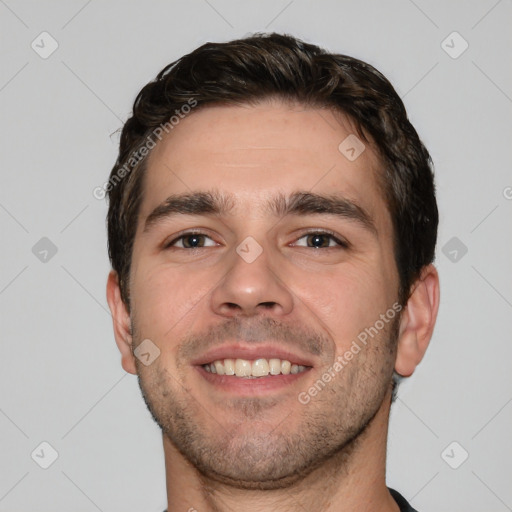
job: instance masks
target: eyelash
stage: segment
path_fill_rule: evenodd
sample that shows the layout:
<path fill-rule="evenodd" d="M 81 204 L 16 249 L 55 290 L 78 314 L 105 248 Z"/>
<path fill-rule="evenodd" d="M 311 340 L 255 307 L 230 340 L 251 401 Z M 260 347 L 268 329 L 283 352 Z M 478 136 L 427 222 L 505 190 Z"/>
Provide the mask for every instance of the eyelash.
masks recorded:
<path fill-rule="evenodd" d="M 296 240 L 299 240 L 305 237 L 313 235 L 323 235 L 328 236 L 338 244 L 341 248 L 348 249 L 350 245 L 347 241 L 341 240 L 337 237 L 336 233 L 326 230 L 317 230 L 304 233 Z M 190 236 L 204 236 L 211 239 L 207 234 L 199 231 L 188 231 L 175 238 L 171 241 L 165 244 L 163 249 L 172 249 L 174 244 L 181 240 Z M 188 248 L 177 248 L 179 249 L 191 251 L 199 249 L 203 249 L 207 247 L 202 247 Z M 305 248 L 318 249 L 334 249 L 335 247 L 307 247 Z"/>

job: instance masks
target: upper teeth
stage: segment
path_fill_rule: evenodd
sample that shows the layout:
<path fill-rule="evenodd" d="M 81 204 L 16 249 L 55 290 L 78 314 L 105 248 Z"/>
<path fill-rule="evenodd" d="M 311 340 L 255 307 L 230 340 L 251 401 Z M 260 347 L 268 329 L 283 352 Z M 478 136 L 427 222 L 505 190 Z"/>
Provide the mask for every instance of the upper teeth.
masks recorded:
<path fill-rule="evenodd" d="M 239 377 L 260 377 L 269 375 L 290 374 L 295 374 L 305 370 L 306 366 L 294 364 L 287 360 L 283 360 L 275 358 L 267 359 L 261 358 L 253 361 L 242 359 L 231 359 L 217 360 L 211 363 L 203 365 L 206 371 L 222 375 L 235 375 Z"/>

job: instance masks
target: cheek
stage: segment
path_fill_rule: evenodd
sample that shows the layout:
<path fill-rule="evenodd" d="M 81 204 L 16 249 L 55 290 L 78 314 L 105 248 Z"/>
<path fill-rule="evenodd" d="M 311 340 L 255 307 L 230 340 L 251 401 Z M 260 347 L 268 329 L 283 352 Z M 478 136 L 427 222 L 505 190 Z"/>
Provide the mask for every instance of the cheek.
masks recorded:
<path fill-rule="evenodd" d="M 317 272 L 313 275 L 307 276 L 303 273 L 297 274 L 292 281 L 294 284 L 291 288 L 305 306 L 306 314 L 311 317 L 311 321 L 320 328 L 324 328 L 336 343 L 338 350 L 343 350 L 349 347 L 353 340 L 367 327 L 374 324 L 380 314 L 385 313 L 391 305 L 387 303 L 387 292 L 384 279 L 375 273 L 375 268 L 347 264 L 340 268 L 323 273 Z"/>
<path fill-rule="evenodd" d="M 178 339 L 184 336 L 194 323 L 194 311 L 201 308 L 202 302 L 211 290 L 214 284 L 215 273 L 209 272 L 196 272 L 184 274 L 182 270 L 161 265 L 144 267 L 140 264 L 139 269 L 133 272 L 132 285 L 134 301 L 134 309 L 137 313 L 138 328 L 141 336 L 152 339 L 165 341 L 166 346 L 173 346 L 172 339 Z"/>

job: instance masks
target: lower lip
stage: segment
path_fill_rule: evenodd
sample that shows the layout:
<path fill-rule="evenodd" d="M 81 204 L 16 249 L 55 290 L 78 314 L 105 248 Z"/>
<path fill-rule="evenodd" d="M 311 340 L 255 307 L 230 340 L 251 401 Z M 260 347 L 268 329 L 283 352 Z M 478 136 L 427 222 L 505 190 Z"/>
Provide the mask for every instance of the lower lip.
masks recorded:
<path fill-rule="evenodd" d="M 269 392 L 279 391 L 291 386 L 308 374 L 311 368 L 309 368 L 297 374 L 279 375 L 269 375 L 264 377 L 250 378 L 215 374 L 208 372 L 200 365 L 195 367 L 201 376 L 211 384 L 221 390 L 234 393 L 240 395 L 250 396 L 267 394 Z"/>

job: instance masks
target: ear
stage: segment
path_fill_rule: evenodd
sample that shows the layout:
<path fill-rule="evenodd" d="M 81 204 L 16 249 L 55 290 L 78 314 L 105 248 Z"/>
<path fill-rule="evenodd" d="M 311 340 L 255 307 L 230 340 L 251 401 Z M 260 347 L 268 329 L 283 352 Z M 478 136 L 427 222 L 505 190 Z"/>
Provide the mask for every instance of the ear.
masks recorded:
<path fill-rule="evenodd" d="M 436 268 L 431 264 L 424 267 L 419 277 L 412 286 L 412 291 L 401 316 L 395 369 L 397 373 L 405 377 L 410 376 L 422 359 L 430 342 L 437 317 L 440 297 L 439 278 Z"/>
<path fill-rule="evenodd" d="M 132 374 L 137 374 L 134 356 L 132 352 L 132 341 L 130 316 L 124 303 L 121 298 L 121 295 L 117 273 L 112 270 L 109 274 L 106 288 L 108 304 L 112 315 L 114 332 L 116 343 L 121 354 L 122 366 L 125 371 Z"/>

